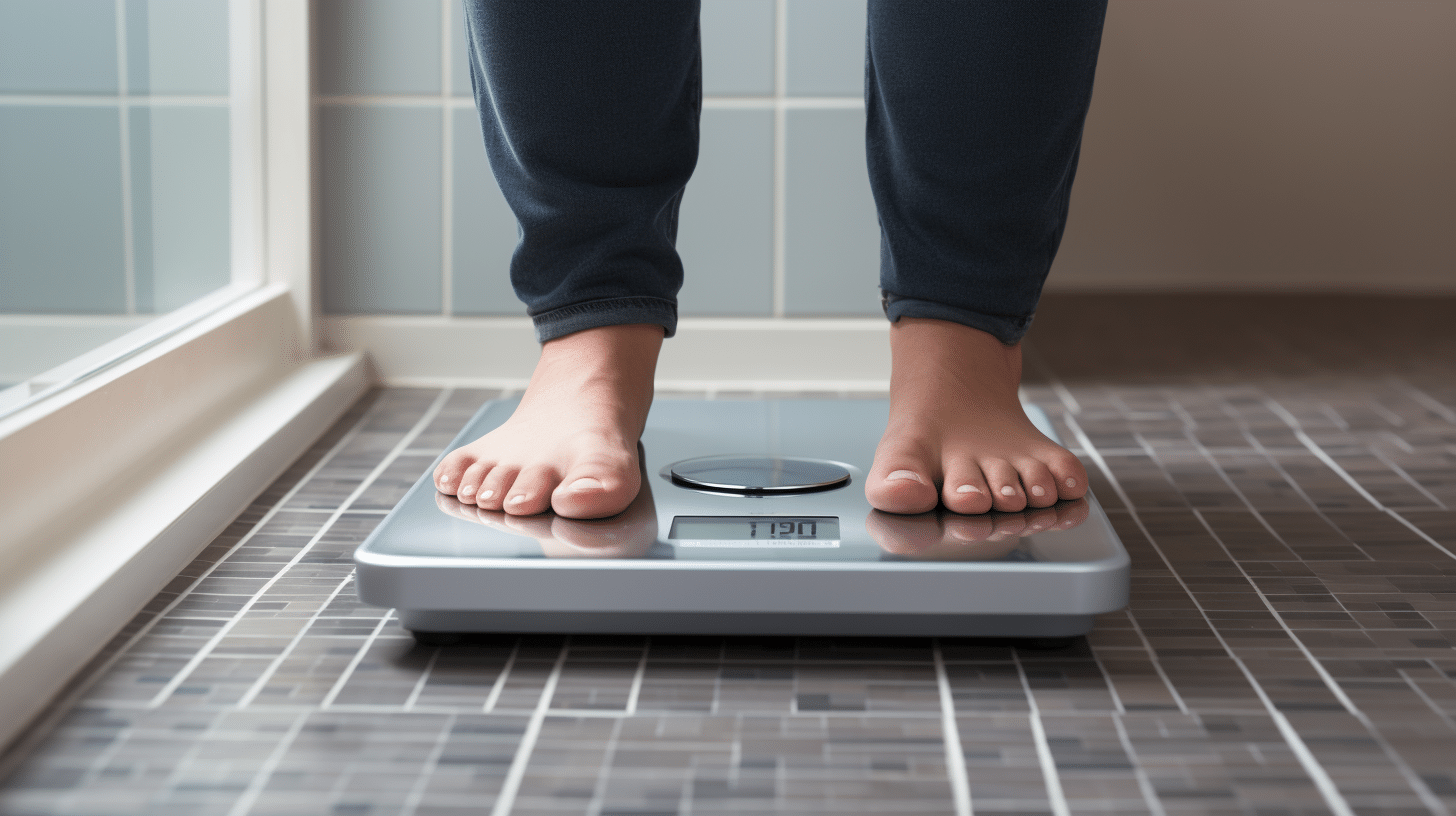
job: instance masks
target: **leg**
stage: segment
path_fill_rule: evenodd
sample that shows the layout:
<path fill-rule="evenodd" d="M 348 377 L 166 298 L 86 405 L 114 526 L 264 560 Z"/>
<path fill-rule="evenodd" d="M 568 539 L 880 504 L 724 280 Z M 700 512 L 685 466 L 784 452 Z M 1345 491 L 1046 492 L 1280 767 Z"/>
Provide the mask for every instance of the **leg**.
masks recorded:
<path fill-rule="evenodd" d="M 599 3 L 594 0 L 540 4 L 500 0 L 469 0 L 466 7 L 472 79 L 491 167 L 520 224 L 522 237 L 511 262 L 511 282 L 533 318 L 543 354 L 518 410 L 502 427 L 445 457 L 435 474 L 438 489 L 487 509 L 527 516 L 553 508 L 561 515 L 584 518 L 612 515 L 628 506 L 640 487 L 636 447 L 651 400 L 653 371 L 662 338 L 674 332 L 682 266 L 674 248 L 679 201 L 696 161 L 701 91 L 696 2 Z"/>
<path fill-rule="evenodd" d="M 946 2 L 870 1 L 867 76 L 867 156 L 882 229 L 881 285 L 892 328 L 892 414 L 865 491 L 874 507 L 893 512 L 924 512 L 940 502 L 955 512 L 972 513 L 1046 505 L 1085 494 L 1087 474 L 1075 457 L 1034 429 L 1016 400 L 1021 370 L 1019 341 L 1029 325 L 1061 236 L 1094 72 L 1106 3 Z"/>

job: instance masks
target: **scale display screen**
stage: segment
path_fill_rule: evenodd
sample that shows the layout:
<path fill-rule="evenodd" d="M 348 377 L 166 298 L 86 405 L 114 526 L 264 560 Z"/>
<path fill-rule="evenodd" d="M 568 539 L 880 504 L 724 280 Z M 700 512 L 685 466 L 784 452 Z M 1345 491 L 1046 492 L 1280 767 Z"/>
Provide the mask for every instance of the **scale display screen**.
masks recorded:
<path fill-rule="evenodd" d="M 674 519 L 668 536 L 682 546 L 718 546 L 811 547 L 838 546 L 840 533 L 838 517 L 742 516 L 738 517 L 679 516 Z"/>

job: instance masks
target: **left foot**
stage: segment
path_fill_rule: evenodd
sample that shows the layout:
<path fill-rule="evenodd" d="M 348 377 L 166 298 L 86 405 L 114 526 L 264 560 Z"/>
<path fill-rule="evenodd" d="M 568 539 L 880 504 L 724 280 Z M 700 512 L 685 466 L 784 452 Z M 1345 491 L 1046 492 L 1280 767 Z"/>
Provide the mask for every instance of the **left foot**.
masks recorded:
<path fill-rule="evenodd" d="M 1017 394 L 1021 373 L 1021 346 L 1007 346 L 988 333 L 951 322 L 931 319 L 903 318 L 891 325 L 892 372 L 890 418 L 867 479 L 866 496 L 874 508 L 893 513 L 925 513 L 939 504 L 956 513 L 977 514 L 995 510 L 1013 512 L 1085 496 L 1088 484 L 1086 471 L 1075 456 L 1037 430 L 1023 411 Z"/>

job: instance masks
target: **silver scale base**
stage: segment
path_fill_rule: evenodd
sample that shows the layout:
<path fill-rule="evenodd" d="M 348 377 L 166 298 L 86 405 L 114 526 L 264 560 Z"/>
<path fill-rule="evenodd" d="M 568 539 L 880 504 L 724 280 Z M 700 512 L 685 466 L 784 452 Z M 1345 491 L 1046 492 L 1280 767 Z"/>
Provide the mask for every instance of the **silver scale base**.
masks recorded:
<path fill-rule="evenodd" d="M 894 515 L 873 510 L 864 497 L 863 482 L 888 413 L 887 400 L 656 400 L 643 437 L 643 490 L 627 511 L 610 519 L 582 521 L 553 516 L 513 517 L 478 509 L 436 492 L 428 470 L 356 552 L 358 596 L 367 604 L 396 608 L 403 625 L 423 641 L 446 642 L 452 633 L 489 632 L 919 636 L 1064 638 L 1089 632 L 1095 615 L 1123 608 L 1128 602 L 1129 558 L 1094 496 L 1024 513 Z M 491 430 L 511 415 L 515 399 L 486 403 L 450 446 L 451 450 Z M 759 468 L 724 469 L 721 461 L 685 464 L 709 456 L 769 459 Z M 1028 414 L 1048 436 L 1055 436 L 1040 409 L 1027 405 Z"/>

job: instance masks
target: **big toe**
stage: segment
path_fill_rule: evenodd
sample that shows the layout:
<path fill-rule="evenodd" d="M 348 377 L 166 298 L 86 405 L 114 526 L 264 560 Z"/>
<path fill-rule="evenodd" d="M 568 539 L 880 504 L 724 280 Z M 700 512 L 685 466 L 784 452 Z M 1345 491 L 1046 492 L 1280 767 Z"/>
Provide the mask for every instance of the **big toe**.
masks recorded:
<path fill-rule="evenodd" d="M 641 488 L 641 476 L 636 461 L 620 462 L 590 462 L 576 468 L 564 478 L 551 496 L 550 506 L 560 516 L 577 519 L 603 518 L 621 513 L 629 506 Z"/>
<path fill-rule="evenodd" d="M 909 514 L 923 513 L 934 509 L 940 501 L 932 470 L 925 461 L 908 452 L 898 451 L 881 451 L 877 456 L 868 476 L 865 491 L 867 499 L 874 508 L 890 513 Z"/>

